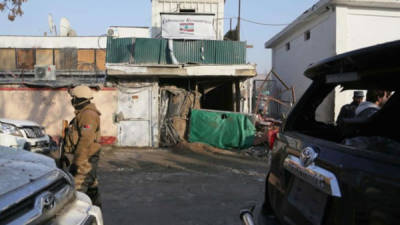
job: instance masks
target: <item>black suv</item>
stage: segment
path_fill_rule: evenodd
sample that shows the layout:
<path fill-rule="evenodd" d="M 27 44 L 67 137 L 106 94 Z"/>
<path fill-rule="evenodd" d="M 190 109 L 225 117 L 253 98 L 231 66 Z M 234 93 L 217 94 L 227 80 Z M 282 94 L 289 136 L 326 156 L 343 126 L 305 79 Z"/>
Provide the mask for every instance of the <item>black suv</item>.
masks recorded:
<path fill-rule="evenodd" d="M 314 81 L 292 110 L 280 131 L 269 155 L 270 167 L 268 171 L 265 188 L 265 200 L 261 207 L 254 211 L 242 211 L 242 219 L 248 224 L 272 224 L 272 218 L 276 218 L 281 224 L 294 225 L 321 225 L 400 225 L 400 130 L 400 61 L 397 57 L 400 53 L 400 40 L 358 50 L 336 56 L 322 61 L 310 67 L 305 71 L 305 75 Z M 391 91 L 392 95 L 383 107 L 369 118 L 344 119 L 341 123 L 319 121 L 318 110 L 324 99 L 331 98 L 338 88 L 345 90 L 368 90 L 375 89 Z M 253 219 L 252 215 L 258 218 Z"/>

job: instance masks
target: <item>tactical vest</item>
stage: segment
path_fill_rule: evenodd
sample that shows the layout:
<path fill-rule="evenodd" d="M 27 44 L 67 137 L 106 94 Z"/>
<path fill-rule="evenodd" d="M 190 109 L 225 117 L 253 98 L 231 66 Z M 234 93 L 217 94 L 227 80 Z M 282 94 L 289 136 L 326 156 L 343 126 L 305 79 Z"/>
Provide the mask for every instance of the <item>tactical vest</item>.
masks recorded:
<path fill-rule="evenodd" d="M 80 130 L 78 124 L 78 122 L 81 118 L 82 113 L 87 110 L 91 110 L 97 113 L 98 112 L 92 109 L 85 109 L 85 108 L 78 112 L 78 113 L 75 118 L 74 118 L 70 121 L 67 133 L 65 139 L 65 143 L 64 151 L 67 153 L 74 153 L 79 140 L 80 134 Z M 100 129 L 100 122 L 99 122 L 95 125 L 97 125 L 95 132 L 96 132 L 95 137 L 96 137 L 94 143 L 97 145 L 95 146 L 99 145 L 101 136 Z"/>

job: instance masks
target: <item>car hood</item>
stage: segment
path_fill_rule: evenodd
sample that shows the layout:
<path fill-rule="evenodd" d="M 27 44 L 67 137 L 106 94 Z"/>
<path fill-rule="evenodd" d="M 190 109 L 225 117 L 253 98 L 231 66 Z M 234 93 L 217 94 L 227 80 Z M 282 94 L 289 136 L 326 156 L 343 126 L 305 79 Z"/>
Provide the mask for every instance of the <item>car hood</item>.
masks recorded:
<path fill-rule="evenodd" d="M 30 183 L 48 173 L 54 170 L 58 170 L 54 161 L 54 160 L 46 156 L 21 150 L 0 146 L 0 196 L 8 192 Z"/>
<path fill-rule="evenodd" d="M 16 120 L 12 119 L 0 118 L 0 122 L 9 123 L 7 124 L 12 124 L 18 127 L 31 126 L 39 126 L 40 128 L 40 125 L 35 122 L 26 120 Z"/>

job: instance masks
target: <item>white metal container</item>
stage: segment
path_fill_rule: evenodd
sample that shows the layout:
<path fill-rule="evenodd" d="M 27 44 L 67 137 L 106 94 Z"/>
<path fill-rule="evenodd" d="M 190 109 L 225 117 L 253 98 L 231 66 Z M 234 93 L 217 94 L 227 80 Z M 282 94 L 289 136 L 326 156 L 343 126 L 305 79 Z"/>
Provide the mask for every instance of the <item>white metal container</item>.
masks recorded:
<path fill-rule="evenodd" d="M 152 37 L 161 37 L 161 13 L 178 13 L 182 12 L 189 13 L 214 14 L 214 27 L 216 32 L 216 36 L 218 40 L 223 40 L 224 14 L 224 10 L 225 0 L 167 0 L 152 0 Z"/>

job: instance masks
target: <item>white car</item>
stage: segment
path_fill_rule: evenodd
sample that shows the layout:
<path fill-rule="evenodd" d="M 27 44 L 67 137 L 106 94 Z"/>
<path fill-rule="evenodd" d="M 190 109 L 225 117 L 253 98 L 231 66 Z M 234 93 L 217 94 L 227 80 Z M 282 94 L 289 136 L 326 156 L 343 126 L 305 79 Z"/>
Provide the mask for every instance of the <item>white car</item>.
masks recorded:
<path fill-rule="evenodd" d="M 44 128 L 38 124 L 32 121 L 24 120 L 15 120 L 0 118 L 0 145 L 3 146 L 21 149 L 29 150 L 33 152 L 41 152 L 46 153 L 50 151 L 50 138 L 45 132 Z"/>
<path fill-rule="evenodd" d="M 100 208 L 93 205 L 90 199 L 86 194 L 76 191 L 74 187 L 73 178 L 67 173 L 57 168 L 55 162 L 50 158 L 43 155 L 30 152 L 23 150 L 0 146 L 0 224 L 15 225 L 27 224 L 66 225 L 103 225 L 102 213 Z"/>

